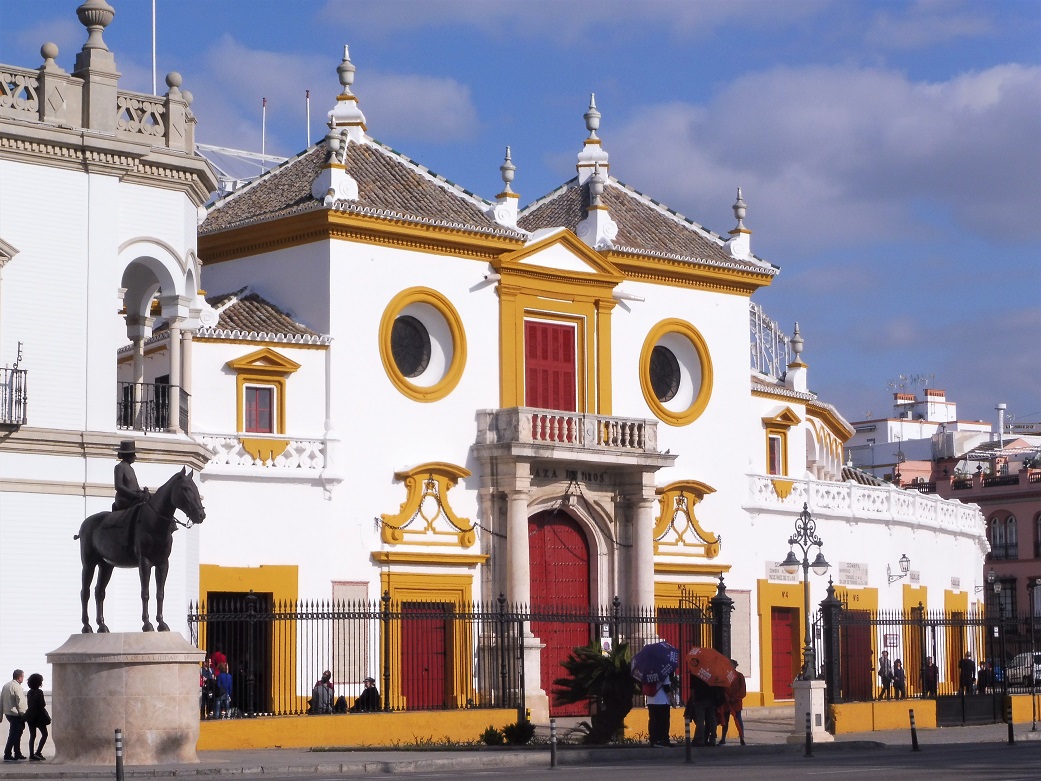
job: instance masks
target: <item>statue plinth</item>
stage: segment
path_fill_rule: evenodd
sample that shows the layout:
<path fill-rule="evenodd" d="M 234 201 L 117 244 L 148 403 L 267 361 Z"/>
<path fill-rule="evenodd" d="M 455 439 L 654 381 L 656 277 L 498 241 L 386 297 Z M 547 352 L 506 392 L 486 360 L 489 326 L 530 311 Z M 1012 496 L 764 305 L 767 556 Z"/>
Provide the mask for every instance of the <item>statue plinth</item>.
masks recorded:
<path fill-rule="evenodd" d="M 196 750 L 199 733 L 200 694 L 199 673 L 206 654 L 188 643 L 180 634 L 169 632 L 129 633 L 74 634 L 59 648 L 47 654 L 53 673 L 50 709 L 53 717 L 52 734 L 56 763 L 112 766 L 115 760 L 115 729 L 122 729 L 125 765 L 149 765 L 198 762 Z"/>

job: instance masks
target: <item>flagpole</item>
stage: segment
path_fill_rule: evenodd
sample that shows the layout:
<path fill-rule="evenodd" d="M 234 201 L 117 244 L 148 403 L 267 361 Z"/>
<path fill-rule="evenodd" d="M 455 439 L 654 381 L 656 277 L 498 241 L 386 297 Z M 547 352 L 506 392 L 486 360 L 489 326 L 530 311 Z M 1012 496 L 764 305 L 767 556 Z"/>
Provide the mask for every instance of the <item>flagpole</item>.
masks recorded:
<path fill-rule="evenodd" d="M 157 96 L 157 80 L 156 57 L 156 0 L 152 0 L 152 80 L 153 96 Z"/>
<path fill-rule="evenodd" d="M 306 148 L 311 147 L 310 115 L 310 98 L 309 89 L 305 91 L 306 115 Z"/>
<path fill-rule="evenodd" d="M 262 100 L 262 170 L 266 171 L 266 96 Z"/>

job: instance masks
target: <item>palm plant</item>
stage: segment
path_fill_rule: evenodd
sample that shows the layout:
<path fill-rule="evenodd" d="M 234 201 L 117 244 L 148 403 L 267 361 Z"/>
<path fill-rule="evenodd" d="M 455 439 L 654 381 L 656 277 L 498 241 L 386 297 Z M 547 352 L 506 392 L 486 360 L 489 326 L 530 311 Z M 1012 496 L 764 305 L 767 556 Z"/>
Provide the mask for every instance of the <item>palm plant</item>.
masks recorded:
<path fill-rule="evenodd" d="M 569 676 L 554 680 L 555 689 L 553 693 L 556 704 L 563 705 L 592 701 L 596 704 L 591 722 L 580 723 L 586 731 L 582 742 L 589 744 L 605 744 L 611 741 L 623 727 L 625 717 L 632 708 L 634 694 L 638 692 L 637 684 L 632 677 L 630 665 L 631 656 L 627 642 L 615 644 L 610 651 L 603 651 L 597 643 L 588 646 L 576 647 L 562 664 Z"/>

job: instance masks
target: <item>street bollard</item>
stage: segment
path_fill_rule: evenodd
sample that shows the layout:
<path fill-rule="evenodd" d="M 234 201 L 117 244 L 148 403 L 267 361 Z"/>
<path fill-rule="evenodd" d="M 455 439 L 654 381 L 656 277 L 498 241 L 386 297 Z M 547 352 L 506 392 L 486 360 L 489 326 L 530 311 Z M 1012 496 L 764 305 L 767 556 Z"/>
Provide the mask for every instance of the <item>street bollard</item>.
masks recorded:
<path fill-rule="evenodd" d="M 1013 719 L 1012 700 L 1010 696 L 1005 696 L 1007 729 L 1008 744 L 1014 745 L 1015 741 Z"/>
<path fill-rule="evenodd" d="M 557 743 L 556 720 L 555 718 L 550 718 L 550 767 L 555 769 L 556 765 Z"/>
<path fill-rule="evenodd" d="M 692 763 L 691 739 L 690 720 L 685 718 L 684 722 L 685 726 L 685 763 Z"/>
<path fill-rule="evenodd" d="M 123 754 L 123 734 L 121 728 L 115 728 L 115 769 L 116 781 L 124 781 Z"/>
<path fill-rule="evenodd" d="M 912 748 L 913 751 L 920 751 L 917 734 L 916 727 L 915 717 L 913 709 L 909 709 L 910 727 L 911 732 Z"/>
<path fill-rule="evenodd" d="M 813 756 L 812 747 L 812 716 L 810 712 L 806 712 L 806 727 L 805 750 L 805 756 L 809 757 Z"/>

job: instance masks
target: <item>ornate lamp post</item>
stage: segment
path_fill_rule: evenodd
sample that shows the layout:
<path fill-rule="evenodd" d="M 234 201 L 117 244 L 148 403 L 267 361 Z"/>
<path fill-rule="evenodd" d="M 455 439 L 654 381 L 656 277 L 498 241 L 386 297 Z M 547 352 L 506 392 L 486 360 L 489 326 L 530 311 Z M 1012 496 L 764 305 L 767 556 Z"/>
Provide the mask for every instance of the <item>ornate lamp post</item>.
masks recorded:
<path fill-rule="evenodd" d="M 1027 583 L 1029 602 L 1030 640 L 1030 669 L 1032 709 L 1032 732 L 1037 732 L 1037 666 L 1035 662 L 1036 647 L 1035 590 L 1041 583 L 1041 578 L 1032 578 Z"/>
<path fill-rule="evenodd" d="M 811 567 L 816 575 L 822 576 L 826 574 L 830 566 L 824 557 L 821 548 L 823 543 L 816 533 L 816 523 L 808 509 L 808 505 L 804 502 L 804 508 L 796 520 L 795 533 L 787 540 L 791 547 L 787 556 L 780 566 L 787 574 L 797 574 L 800 565 L 803 571 L 804 603 L 804 613 L 805 623 L 802 671 L 800 677 L 803 681 L 816 679 L 816 663 L 811 634 L 810 591 L 808 576 Z M 813 547 L 817 547 L 817 554 L 811 565 L 809 555 Z M 793 549 L 796 545 L 802 551 L 802 558 L 800 562 Z"/>

